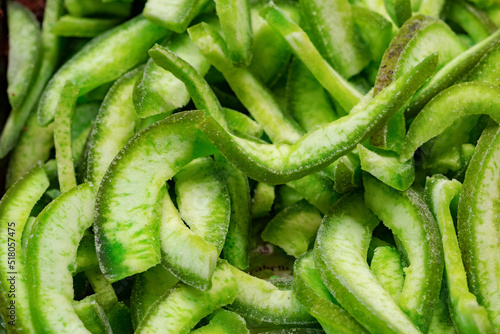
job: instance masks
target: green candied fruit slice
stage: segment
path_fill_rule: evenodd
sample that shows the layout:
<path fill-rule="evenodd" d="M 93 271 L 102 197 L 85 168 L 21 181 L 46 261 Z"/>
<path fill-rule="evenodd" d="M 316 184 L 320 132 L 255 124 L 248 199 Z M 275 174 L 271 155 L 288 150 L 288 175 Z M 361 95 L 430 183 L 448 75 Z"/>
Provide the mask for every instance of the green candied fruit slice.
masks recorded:
<path fill-rule="evenodd" d="M 250 5 L 248 0 L 218 0 L 216 3 L 216 10 L 224 37 L 227 43 L 230 58 L 235 65 L 239 67 L 246 67 L 251 63 L 252 57 L 252 51 L 253 33 L 251 25 Z"/>
<path fill-rule="evenodd" d="M 232 265 L 241 270 L 247 269 L 249 265 L 249 236 L 251 224 L 251 218 L 250 211 L 251 203 L 249 182 L 247 177 L 224 158 L 220 155 L 216 155 L 216 161 L 226 182 L 230 198 L 231 206 L 231 212 L 230 221 L 226 238 L 223 249 L 223 257 Z"/>
<path fill-rule="evenodd" d="M 450 4 L 447 16 L 449 20 L 459 25 L 472 39 L 476 43 L 480 42 L 498 29 L 498 28 L 486 13 L 477 8 L 473 5 L 465 1 L 457 0 L 450 3 Z"/>
<path fill-rule="evenodd" d="M 110 281 L 114 282 L 126 277 L 146 270 L 160 262 L 160 242 L 159 238 L 160 224 L 160 207 L 165 181 L 171 178 L 186 165 L 194 159 L 213 153 L 213 148 L 194 125 L 197 122 L 181 115 L 156 123 L 134 136 L 115 158 L 108 169 L 100 185 L 96 207 L 94 230 L 96 234 L 96 247 L 102 271 Z"/>
<path fill-rule="evenodd" d="M 294 264 L 293 289 L 295 295 L 301 304 L 310 314 L 316 318 L 321 325 L 323 329 L 327 334 L 342 333 L 346 334 L 363 333 L 367 333 L 365 329 L 355 320 L 350 316 L 348 312 L 338 305 L 338 303 L 330 293 L 322 281 L 318 270 L 314 264 L 314 252 L 308 252 L 297 259 Z"/>
<path fill-rule="evenodd" d="M 84 1 L 76 0 L 64 0 L 64 5 L 70 15 L 78 17 L 104 16 L 109 17 L 126 17 L 130 15 L 131 9 L 131 4 L 116 2 L 107 3 L 101 0 L 88 0 Z"/>
<path fill-rule="evenodd" d="M 300 3 L 303 14 L 302 19 L 306 22 L 307 33 L 324 58 L 345 78 L 349 78 L 359 73 L 368 63 L 370 59 L 364 45 L 357 35 L 352 14 L 351 6 L 348 0 L 301 0 Z"/>
<path fill-rule="evenodd" d="M 473 77 L 473 73 L 484 73 L 484 69 L 488 69 L 485 73 L 494 74 L 495 72 L 490 70 L 497 69 L 494 64 L 489 65 L 489 62 L 485 59 L 489 59 L 489 54 L 497 52 L 492 50 L 499 50 L 498 43 L 500 39 L 500 31 L 497 31 L 485 40 L 475 45 L 454 58 L 439 70 L 420 90 L 415 93 L 405 111 L 405 118 L 411 118 L 417 115 L 420 111 L 432 98 L 445 89 L 451 86 L 466 76 L 466 81 L 475 81 Z M 481 64 L 485 64 L 482 69 Z M 489 70 L 490 66 L 494 67 Z"/>
<path fill-rule="evenodd" d="M 455 180 L 450 181 L 445 177 L 441 175 L 435 175 L 427 179 L 425 191 L 426 200 L 437 221 L 442 239 L 445 265 L 446 285 L 448 292 L 451 315 L 453 320 L 460 332 L 467 333 L 489 333 L 494 331 L 485 308 L 479 305 L 475 296 L 469 292 L 466 274 L 461 255 L 457 236 L 454 223 L 450 209 L 451 202 L 458 196 L 462 188 L 461 183 Z"/>
<path fill-rule="evenodd" d="M 396 152 L 382 150 L 376 147 L 365 147 L 361 145 L 358 145 L 359 157 L 361 164 L 361 169 L 369 173 L 386 184 L 398 190 L 403 191 L 409 188 L 413 183 L 415 179 L 415 164 L 413 159 L 403 162 L 399 162 L 399 156 Z"/>
<path fill-rule="evenodd" d="M 48 83 L 40 99 L 38 110 L 38 120 L 41 125 L 46 125 L 53 121 L 57 103 L 66 82 L 70 81 L 77 86 L 80 96 L 103 84 L 114 80 L 138 64 L 145 60 L 146 50 L 167 34 L 166 30 L 150 22 L 141 15 L 134 18 L 95 38 L 88 43 L 61 67 Z M 128 47 L 133 44 L 133 48 Z"/>
<path fill-rule="evenodd" d="M 256 138 L 261 138 L 264 132 L 262 126 L 256 122 L 251 118 L 247 115 L 235 110 L 227 108 L 223 108 L 224 115 L 227 121 L 229 129 L 235 133 L 237 133 Z"/>
<path fill-rule="evenodd" d="M 134 88 L 133 97 L 134 106 L 138 116 L 142 118 L 158 114 L 169 114 L 180 108 L 184 107 L 190 100 L 189 94 L 183 82 L 182 82 L 169 72 L 155 64 L 153 60 L 149 59 L 140 78 L 137 82 Z M 210 65 L 198 48 L 190 39 L 187 33 L 175 36 L 164 44 L 168 48 L 190 64 L 203 76 L 208 72 Z"/>
<path fill-rule="evenodd" d="M 159 234 L 160 238 L 162 254 L 162 264 L 175 276 L 186 284 L 191 285 L 201 290 L 205 290 L 210 288 L 211 278 L 216 265 L 217 257 L 220 253 L 214 245 L 209 243 L 199 235 L 187 227 L 181 219 L 177 210 L 172 202 L 168 193 L 165 193 L 163 198 L 161 222 Z"/>
<path fill-rule="evenodd" d="M 272 27 L 283 36 L 290 46 L 294 55 L 300 59 L 309 69 L 316 78 L 321 84 L 341 106 L 345 110 L 351 110 L 353 106 L 357 104 L 361 97 L 360 93 L 354 88 L 336 71 L 331 66 L 321 55 L 309 38 L 307 34 L 280 9 L 271 3 L 261 11 L 261 14 Z"/>
<path fill-rule="evenodd" d="M 391 18 L 394 23 L 400 28 L 404 23 L 407 20 L 411 17 L 412 13 L 411 4 L 410 0 L 384 0 L 385 5 L 387 12 Z"/>
<path fill-rule="evenodd" d="M 372 65 L 378 64 L 381 60 L 385 51 L 389 45 L 393 37 L 393 25 L 387 18 L 380 14 L 367 8 L 362 7 L 355 5 L 351 7 L 355 25 L 359 29 L 359 33 L 366 44 L 372 59 Z"/>
<path fill-rule="evenodd" d="M 0 202 L 0 226 L 2 243 L 7 247 L 0 248 L 0 272 L 4 277 L 0 284 L 0 295 L 1 315 L 5 322 L 7 331 L 14 333 L 35 333 L 32 321 L 32 316 L 29 304 L 28 276 L 25 264 L 25 253 L 22 248 L 22 238 L 24 230 L 28 227 L 26 223 L 34 206 L 49 186 L 49 179 L 41 164 L 37 164 L 15 183 L 8 190 Z M 10 313 L 11 305 L 15 305 L 15 313 L 13 317 Z M 12 296 L 11 286 L 15 281 L 15 292 Z M 17 272 L 19 274 L 12 276 L 7 273 Z M 13 255 L 9 252 L 14 252 L 14 261 L 11 260 Z"/>
<path fill-rule="evenodd" d="M 132 289 L 130 301 L 132 320 L 134 328 L 136 328 L 148 312 L 152 305 L 163 295 L 179 282 L 179 280 L 160 264 L 159 264 L 137 275 L 134 281 Z"/>
<path fill-rule="evenodd" d="M 292 54 L 288 46 L 287 42 L 283 39 L 281 35 L 274 31 L 264 19 L 259 14 L 260 10 L 265 3 L 251 3 L 251 9 L 250 11 L 253 34 L 252 57 L 252 61 L 249 66 L 250 71 L 252 72 L 266 84 L 270 87 L 275 86 L 286 70 Z M 280 1 L 276 4 L 281 8 L 296 22 L 300 22 L 300 9 L 297 2 Z"/>
<path fill-rule="evenodd" d="M 499 210 L 498 203 L 498 181 L 500 177 L 500 171 L 497 166 L 500 152 L 500 133 L 498 125 L 490 123 L 478 142 L 474 155 L 467 170 L 458 205 L 458 220 L 457 224 L 459 243 L 470 289 L 477 298 L 478 303 L 486 308 L 490 320 L 495 328 L 500 328 L 500 268 L 500 259 L 498 254 L 500 235 L 496 218 Z"/>
<path fill-rule="evenodd" d="M 142 68 L 139 67 L 125 74 L 116 81 L 109 90 L 101 105 L 89 137 L 87 145 L 85 149 L 86 163 L 85 179 L 92 183 L 96 188 L 100 185 L 102 178 L 116 154 L 120 151 L 134 134 L 134 127 L 137 121 L 137 117 L 132 102 L 131 95 L 135 83 L 138 79 Z"/>
<path fill-rule="evenodd" d="M 96 252 L 95 245 L 95 240 L 94 235 L 89 233 L 88 235 L 84 235 L 79 245 L 77 252 L 76 261 L 76 265 L 73 272 L 73 275 L 94 268 L 98 268 L 99 265 Z"/>
<path fill-rule="evenodd" d="M 279 104 L 267 86 L 266 86 L 247 68 L 234 67 L 229 57 L 229 53 L 226 43 L 215 27 L 203 22 L 187 29 L 191 38 L 211 64 L 221 72 L 233 91 L 252 116 L 263 128 L 266 133 L 273 142 L 280 143 L 292 143 L 300 139 L 303 132 L 298 125 L 283 112 Z M 195 101 L 196 105 L 201 108 Z"/>
<path fill-rule="evenodd" d="M 321 125 L 335 121 L 338 117 L 331 101 L 326 91 L 302 62 L 295 57 L 291 63 L 289 68 L 286 87 L 286 99 L 287 110 L 305 131 L 311 131 Z"/>
<path fill-rule="evenodd" d="M 77 333 L 88 333 L 83 323 L 78 317 L 72 306 L 74 294 L 72 277 L 71 273 L 76 264 L 75 260 L 78 246 L 86 229 L 91 226 L 93 219 L 93 211 L 95 198 L 92 188 L 89 184 L 84 184 L 74 188 L 58 197 L 40 213 L 36 219 L 26 255 L 26 265 L 29 274 L 30 302 L 33 322 L 37 332 L 62 333 L 66 332 Z"/>
<path fill-rule="evenodd" d="M 381 65 L 378 71 L 374 89 L 374 95 L 376 95 L 390 83 L 430 54 L 434 52 L 438 53 L 438 69 L 443 66 L 466 49 L 461 42 L 456 34 L 441 20 L 427 16 L 421 15 L 417 15 L 406 21 L 394 38 L 384 54 Z M 400 153 L 406 129 L 404 119 L 403 111 L 400 111 L 387 122 L 386 126 L 377 132 L 370 140 L 373 145 Z"/>
<path fill-rule="evenodd" d="M 57 107 L 54 124 L 54 142 L 56 150 L 56 156 L 58 176 L 61 192 L 65 192 L 73 188 L 77 185 L 75 173 L 71 141 L 71 125 L 77 98 L 78 90 L 76 86 L 70 82 L 67 82 L 63 88 L 60 100 Z"/>
<path fill-rule="evenodd" d="M 250 275 L 233 267 L 233 273 L 238 284 L 238 293 L 233 303 L 227 306 L 227 308 L 243 316 L 262 322 L 271 323 L 281 325 L 305 325 L 315 323 L 315 319 L 304 309 L 295 296 L 292 290 L 282 290 L 269 282 L 259 278 Z"/>
<path fill-rule="evenodd" d="M 96 295 L 90 295 L 80 301 L 74 301 L 73 304 L 74 310 L 88 331 L 93 334 L 109 334 L 113 333 L 108 320 L 104 311 L 100 304 L 97 301 Z"/>
<path fill-rule="evenodd" d="M 261 235 L 263 241 L 269 242 L 282 248 L 289 255 L 297 257 L 305 253 L 313 243 L 318 229 L 321 223 L 322 217 L 319 211 L 306 201 L 302 200 L 286 208 L 269 221 Z"/>
<path fill-rule="evenodd" d="M 253 218 L 258 218 L 266 216 L 270 214 L 275 198 L 275 186 L 271 185 L 262 182 L 258 182 L 254 189 L 251 205 L 251 214 Z"/>
<path fill-rule="evenodd" d="M 500 110 L 499 105 L 500 87 L 484 82 L 468 82 L 455 85 L 441 92 L 432 99 L 417 116 L 410 126 L 406 135 L 401 153 L 400 160 L 405 161 L 411 158 L 418 147 L 442 133 L 457 120 L 465 116 L 486 114 L 497 122 L 500 122 Z"/>
<path fill-rule="evenodd" d="M 118 298 L 115 292 L 113 287 L 110 282 L 108 282 L 98 267 L 94 267 L 89 269 L 85 271 L 85 274 L 90 283 L 95 294 L 96 299 L 99 305 L 106 311 L 108 311 L 116 305 L 118 301 Z"/>
<path fill-rule="evenodd" d="M 380 223 L 377 217 L 364 205 L 362 193 L 356 192 L 344 196 L 336 203 L 325 217 L 318 233 L 314 251 L 315 257 L 315 264 L 325 285 L 339 303 L 364 327 L 369 331 L 375 333 L 421 333 L 397 305 L 389 294 L 380 284 L 368 266 L 366 259 L 368 249 L 374 228 Z"/>
<path fill-rule="evenodd" d="M 76 17 L 68 15 L 63 15 L 56 23 L 52 31 L 55 34 L 59 36 L 69 37 L 92 38 L 118 25 L 121 21 L 120 19 L 108 18 L 98 18 Z"/>
<path fill-rule="evenodd" d="M 238 292 L 238 285 L 231 268 L 227 262 L 220 260 L 214 272 L 211 282 L 211 288 L 205 291 L 201 291 L 193 287 L 179 283 L 161 297 L 149 311 L 136 329 L 136 333 L 141 334 L 163 332 L 161 333 L 182 334 L 189 333 L 192 328 L 204 317 L 221 307 L 230 304 L 234 299 Z"/>
<path fill-rule="evenodd" d="M 7 19 L 9 31 L 9 60 L 7 70 L 7 83 L 8 81 L 7 93 L 10 104 L 13 109 L 19 108 L 28 93 L 28 91 L 38 71 L 39 60 L 41 52 L 41 42 L 40 27 L 38 21 L 33 13 L 27 8 L 17 2 L 9 1 L 7 5 L 8 14 Z"/>
<path fill-rule="evenodd" d="M 406 251 L 410 266 L 405 269 L 405 277 L 404 286 L 398 304 L 414 323 L 424 332 L 428 330 L 432 317 L 433 310 L 432 306 L 439 295 L 443 271 L 443 261 L 442 246 L 439 234 L 438 226 L 420 194 L 411 187 L 404 192 L 398 191 L 384 184 L 368 174 L 364 174 L 363 179 L 365 190 L 365 202 L 367 207 L 375 213 L 400 241 Z"/>
<path fill-rule="evenodd" d="M 134 334 L 134 329 L 132 325 L 131 316 L 131 312 L 129 308 L 122 302 L 118 302 L 113 308 L 106 313 L 109 323 L 113 333 L 128 334 Z"/>
<path fill-rule="evenodd" d="M 180 34 L 184 32 L 195 16 L 199 14 L 207 4 L 209 0 L 175 0 L 171 1 L 159 0 L 147 0 L 143 13 L 146 18 L 157 25 Z"/>
<path fill-rule="evenodd" d="M 230 222 L 231 208 L 230 199 L 227 187 L 214 160 L 210 157 L 204 157 L 195 160 L 182 168 L 174 177 L 175 184 L 176 200 L 181 218 L 190 228 L 194 232 L 199 235 L 205 240 L 216 247 L 219 254 L 222 250 Z"/>
<path fill-rule="evenodd" d="M 404 271 L 400 253 L 394 247 L 386 246 L 382 246 L 375 249 L 370 268 L 377 279 L 385 290 L 390 294 L 394 301 L 398 304 L 399 300 L 404 284 Z"/>
<path fill-rule="evenodd" d="M 209 324 L 196 330 L 190 333 L 197 334 L 232 334 L 236 333 L 245 334 L 250 333 L 246 325 L 245 319 L 239 315 L 233 312 L 222 309 L 217 311 L 214 317 L 210 320 Z"/>

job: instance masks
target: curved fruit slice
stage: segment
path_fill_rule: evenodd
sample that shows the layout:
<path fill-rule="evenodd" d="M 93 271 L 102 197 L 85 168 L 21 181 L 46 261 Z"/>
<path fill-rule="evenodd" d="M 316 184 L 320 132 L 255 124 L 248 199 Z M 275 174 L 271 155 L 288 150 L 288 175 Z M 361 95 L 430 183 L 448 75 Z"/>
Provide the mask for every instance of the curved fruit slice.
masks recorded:
<path fill-rule="evenodd" d="M 63 88 L 67 81 L 74 83 L 79 90 L 79 94 L 82 95 L 103 84 L 114 80 L 144 60 L 146 51 L 157 41 L 167 34 L 166 30 L 151 23 L 141 15 L 140 15 L 95 38 L 87 44 L 60 68 L 47 85 L 40 99 L 38 110 L 38 120 L 41 125 L 47 125 L 53 120 L 57 104 Z M 131 49 L 130 45 L 135 45 Z"/>
<path fill-rule="evenodd" d="M 75 85 L 68 81 L 63 88 L 56 112 L 54 124 L 54 142 L 56 150 L 56 157 L 59 183 L 61 192 L 65 192 L 77 186 L 75 174 L 71 141 L 71 125 L 77 98 L 78 90 Z"/>
<path fill-rule="evenodd" d="M 116 154 L 120 151 L 134 134 L 134 127 L 137 121 L 137 116 L 131 98 L 133 88 L 141 73 L 142 68 L 140 67 L 125 74 L 115 82 L 106 95 L 102 103 L 90 134 L 86 148 L 86 171 L 85 179 L 92 183 L 96 188 L 100 185 L 102 178 Z"/>
<path fill-rule="evenodd" d="M 238 293 L 233 303 L 227 306 L 229 309 L 244 316 L 262 322 L 284 325 L 302 325 L 315 323 L 315 319 L 302 307 L 291 290 L 281 290 L 271 283 L 250 275 L 233 267 L 233 273 L 238 284 Z"/>
<path fill-rule="evenodd" d="M 189 333 L 192 328 L 204 317 L 208 315 L 217 309 L 232 302 L 238 293 L 238 286 L 229 264 L 224 261 L 220 261 L 217 266 L 214 272 L 211 283 L 211 288 L 206 291 L 201 291 L 180 282 L 168 292 L 161 297 L 149 311 L 136 329 L 136 333 L 160 333 L 182 334 Z"/>
<path fill-rule="evenodd" d="M 215 163 L 211 157 L 204 157 L 193 161 L 181 169 L 174 177 L 175 184 L 176 200 L 181 218 L 190 228 L 194 232 L 199 235 L 205 240 L 216 247 L 219 254 L 222 250 L 230 222 L 231 208 L 229 193 L 220 173 L 217 168 Z"/>
<path fill-rule="evenodd" d="M 71 271 L 75 264 L 77 249 L 85 230 L 91 226 L 93 219 L 94 196 L 92 188 L 89 184 L 83 184 L 61 195 L 43 210 L 36 219 L 26 256 L 26 265 L 29 273 L 30 299 L 33 321 L 38 333 L 89 333 L 82 322 L 78 317 L 72 306 L 74 292 Z"/>
<path fill-rule="evenodd" d="M 431 172 L 446 173 L 449 169 L 458 174 L 461 169 L 466 169 L 468 160 L 466 158 L 463 146 L 475 141 L 473 138 L 473 132 L 482 131 L 481 126 L 477 124 L 480 119 L 480 115 L 472 115 L 458 119 L 438 136 L 427 143 L 422 148 L 424 164 L 424 168 L 429 168 Z M 477 64 L 462 81 L 478 81 L 498 85 L 500 77 L 496 71 L 496 69 L 500 63 L 500 44 L 494 43 Z"/>
<path fill-rule="evenodd" d="M 136 273 L 144 271 L 160 262 L 159 217 L 159 205 L 165 181 L 173 177 L 177 172 L 194 159 L 214 153 L 213 147 L 195 126 L 196 122 L 182 114 L 154 124 L 136 135 L 115 158 L 108 169 L 100 185 L 96 207 L 95 221 L 96 247 L 102 271 L 110 281 L 114 282 Z"/>
<path fill-rule="evenodd" d="M 249 236 L 251 220 L 250 209 L 251 204 L 249 183 L 247 177 L 224 158 L 220 155 L 216 155 L 216 161 L 226 182 L 230 198 L 231 206 L 231 211 L 230 222 L 226 238 L 223 249 L 223 256 L 230 264 L 241 270 L 247 269 L 249 265 Z"/>
<path fill-rule="evenodd" d="M 215 315 L 210 321 L 208 325 L 200 328 L 190 333 L 197 334 L 236 334 L 234 333 L 245 334 L 250 333 L 246 326 L 245 320 L 239 315 L 233 312 L 222 309 L 215 314 Z"/>
<path fill-rule="evenodd" d="M 302 18 L 307 28 L 307 33 L 324 58 L 345 78 L 349 78 L 359 73 L 367 65 L 370 60 L 363 44 L 357 35 L 353 20 L 353 16 L 350 4 L 348 0 L 301 0 Z"/>
<path fill-rule="evenodd" d="M 216 10 L 225 39 L 227 43 L 229 54 L 232 61 L 237 67 L 245 67 L 249 65 L 252 59 L 252 50 L 253 32 L 251 26 L 250 6 L 248 0 L 220 0 L 216 2 Z"/>
<path fill-rule="evenodd" d="M 407 119 L 415 117 L 422 108 L 435 96 L 443 90 L 451 86 L 467 75 L 466 81 L 476 81 L 468 73 L 469 71 L 476 72 L 479 65 L 486 62 L 480 58 L 486 55 L 489 55 L 494 49 L 499 50 L 498 42 L 500 39 L 500 30 L 483 41 L 466 50 L 442 67 L 420 90 L 415 93 L 405 111 L 405 116 Z M 490 67 L 487 64 L 485 69 Z M 495 72 L 488 71 L 490 74 Z M 480 64 L 477 63 L 481 60 Z"/>
<path fill-rule="evenodd" d="M 338 201 L 332 208 L 329 214 L 325 216 L 316 241 L 315 250 L 315 262 L 323 281 L 337 301 L 364 327 L 369 331 L 375 333 L 421 333 L 402 311 L 379 283 L 369 268 L 366 261 L 366 257 L 373 230 L 379 223 L 377 217 L 363 205 L 363 197 L 361 193 L 351 193 Z"/>
<path fill-rule="evenodd" d="M 207 242 L 199 235 L 187 227 L 181 219 L 177 210 L 172 202 L 168 193 L 165 193 L 163 197 L 161 222 L 160 231 L 160 238 L 163 260 L 163 265 L 175 276 L 186 284 L 191 285 L 201 290 L 205 290 L 210 288 L 212 274 L 215 268 L 219 252 L 214 245 Z"/>
<path fill-rule="evenodd" d="M 400 241 L 406 251 L 410 265 L 405 271 L 406 276 L 398 305 L 423 332 L 427 331 L 432 320 L 433 304 L 439 296 L 443 271 L 442 246 L 437 225 L 432 215 L 424 201 L 414 189 L 410 188 L 404 192 L 400 192 L 388 186 L 365 173 L 363 180 L 365 191 L 365 203 L 383 222 L 386 226 L 390 228 Z"/>
<path fill-rule="evenodd" d="M 152 22 L 165 28 L 180 34 L 184 32 L 196 15 L 198 15 L 209 1 L 207 0 L 176 0 L 172 1 L 156 0 L 148 0 L 143 11 L 145 17 Z"/>
<path fill-rule="evenodd" d="M 7 80 L 8 84 L 7 91 L 8 98 L 12 109 L 18 108 L 23 102 L 34 79 L 37 74 L 41 48 L 41 42 L 40 29 L 38 21 L 32 12 L 27 8 L 17 2 L 7 2 L 7 8 L 8 14 L 7 18 L 9 31 L 9 60 L 7 70 Z"/>
<path fill-rule="evenodd" d="M 142 273 L 138 274 L 135 279 L 133 284 L 130 301 L 132 320 L 135 329 L 148 312 L 150 308 L 157 300 L 174 286 L 179 280 L 160 264 Z"/>
<path fill-rule="evenodd" d="M 417 116 L 409 128 L 404 141 L 400 159 L 402 162 L 412 158 L 416 149 L 429 140 L 440 134 L 457 120 L 465 116 L 485 114 L 489 116 L 497 122 L 500 122 L 500 87 L 482 82 L 469 82 L 455 85 L 443 91 L 431 100 Z"/>
<path fill-rule="evenodd" d="M 400 253 L 394 247 L 388 246 L 381 246 L 383 247 L 378 247 L 374 250 L 374 254 L 371 261 L 370 268 L 375 276 L 382 286 L 391 296 L 398 305 L 399 303 L 400 296 L 404 286 L 404 272 Z"/>
<path fill-rule="evenodd" d="M 313 316 L 317 319 L 327 334 L 342 333 L 366 333 L 366 330 L 350 316 L 348 312 L 339 306 L 323 283 L 314 263 L 314 257 L 313 252 L 309 252 L 296 259 L 294 266 L 294 281 L 293 290 L 296 297 L 304 308 Z"/>
<path fill-rule="evenodd" d="M 489 333 L 494 331 L 485 308 L 481 306 L 477 303 L 476 296 L 469 292 L 466 273 L 464 268 L 454 224 L 450 209 L 451 202 L 459 195 L 462 185 L 456 180 L 451 181 L 440 175 L 435 175 L 431 178 L 427 179 L 425 191 L 426 200 L 438 223 L 443 244 L 443 251 L 444 253 L 446 282 L 453 321 L 459 329 L 459 333 Z"/>
<path fill-rule="evenodd" d="M 35 333 L 29 305 L 28 278 L 25 267 L 25 255 L 22 248 L 21 240 L 28 218 L 33 207 L 49 186 L 49 180 L 42 166 L 37 164 L 13 185 L 8 190 L 0 202 L 0 222 L 1 240 L 5 247 L 0 247 L 0 274 L 5 278 L 0 281 L 0 299 L 1 313 L 8 331 L 14 333 Z"/>
<path fill-rule="evenodd" d="M 460 245 L 471 291 L 477 298 L 480 305 L 485 307 L 491 321 L 496 328 L 500 328 L 500 233 L 496 219 L 499 210 L 498 203 L 499 197 L 498 186 L 500 178 L 500 172 L 498 165 L 500 154 L 500 128 L 495 124 L 490 124 L 481 137 L 479 141 L 472 159 L 467 170 L 459 202 L 457 227 Z"/>
<path fill-rule="evenodd" d="M 80 301 L 74 301 L 73 305 L 75 312 L 83 323 L 85 327 L 90 333 L 95 334 L 111 334 L 113 333 L 105 313 L 104 311 L 97 301 L 96 295 L 91 295 L 87 297 Z"/>
<path fill-rule="evenodd" d="M 361 169 L 369 173 L 388 185 L 398 190 L 403 191 L 409 188 L 413 183 L 415 179 L 415 169 L 414 160 L 412 159 L 405 162 L 400 162 L 397 153 L 380 149 L 375 147 L 365 147 L 361 145 L 358 145 L 359 157 L 361 164 Z"/>
<path fill-rule="evenodd" d="M 471 4 L 465 1 L 459 0 L 451 2 L 447 15 L 448 19 L 453 22 L 456 23 L 466 31 L 468 35 L 472 37 L 473 41 L 477 43 L 486 38 L 492 33 L 496 31 L 498 28 L 488 15 Z"/>
<path fill-rule="evenodd" d="M 344 110 L 348 111 L 359 102 L 361 96 L 359 92 L 354 88 L 336 71 L 331 66 L 321 55 L 315 47 L 307 35 L 299 26 L 286 16 L 284 12 L 271 2 L 261 12 L 261 14 L 271 26 L 285 38 L 289 44 L 295 56 L 299 58 L 309 69 L 311 72 L 322 85 L 342 107 Z"/>
<path fill-rule="evenodd" d="M 313 243 L 322 218 L 320 212 L 310 204 L 304 200 L 302 200 L 286 208 L 269 221 L 261 235 L 262 240 L 269 242 L 280 247 L 289 255 L 297 257 L 305 253 Z"/>
<path fill-rule="evenodd" d="M 134 106 L 138 116 L 142 118 L 158 114 L 172 113 L 175 109 L 184 107 L 190 100 L 189 94 L 184 84 L 167 71 L 155 64 L 153 60 L 149 59 L 140 78 L 137 82 L 134 88 L 133 97 Z M 185 60 L 193 66 L 203 76 L 208 72 L 210 65 L 198 48 L 190 39 L 187 33 L 175 36 L 164 45 L 174 52 L 181 58 Z"/>
<path fill-rule="evenodd" d="M 433 52 L 438 52 L 438 69 L 465 50 L 465 48 L 455 33 L 441 20 L 421 15 L 417 15 L 406 21 L 394 38 L 385 53 L 377 75 L 373 96 L 375 96 L 390 83 Z M 387 125 L 371 138 L 371 143 L 376 146 L 397 152 L 400 152 L 406 128 L 405 127 L 403 111 L 400 111 L 388 121 Z"/>
<path fill-rule="evenodd" d="M 377 95 L 385 87 L 411 68 L 424 59 L 430 54 L 434 52 L 438 52 L 438 68 L 440 68 L 466 49 L 463 45 L 458 37 L 444 22 L 438 19 L 421 15 L 416 15 L 406 22 L 394 38 L 386 51 L 382 60 L 382 65 L 379 70 L 375 87 L 374 95 Z"/>

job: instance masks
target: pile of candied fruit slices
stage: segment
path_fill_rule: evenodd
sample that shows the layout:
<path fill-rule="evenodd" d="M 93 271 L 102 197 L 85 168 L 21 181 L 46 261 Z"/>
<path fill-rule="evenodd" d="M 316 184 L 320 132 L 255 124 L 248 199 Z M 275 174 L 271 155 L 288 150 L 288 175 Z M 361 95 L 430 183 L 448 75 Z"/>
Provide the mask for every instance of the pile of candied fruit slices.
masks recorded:
<path fill-rule="evenodd" d="M 0 322 L 8 333 L 500 333 L 500 86 L 500 0 L 279 0 L 274 3 L 263 0 L 46 0 L 42 25 L 24 3 L 11 0 L 6 4 L 9 35 L 7 94 L 11 110 L 0 137 L 0 157 L 9 159 L 5 194 L 0 202 Z"/>

